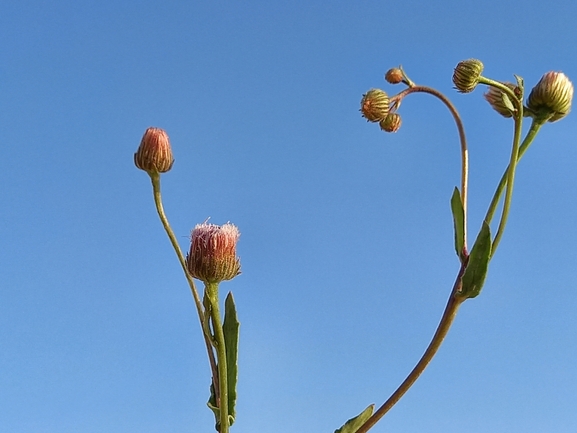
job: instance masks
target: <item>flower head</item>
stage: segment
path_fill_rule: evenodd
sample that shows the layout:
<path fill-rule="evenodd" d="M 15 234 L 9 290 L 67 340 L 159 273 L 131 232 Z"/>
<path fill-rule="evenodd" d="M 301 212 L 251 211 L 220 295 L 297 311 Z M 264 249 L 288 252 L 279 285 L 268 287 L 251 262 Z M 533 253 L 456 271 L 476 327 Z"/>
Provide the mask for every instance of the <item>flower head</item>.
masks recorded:
<path fill-rule="evenodd" d="M 386 72 L 385 76 L 385 80 L 391 84 L 397 84 L 403 82 L 404 78 L 403 71 L 399 68 L 391 68 Z"/>
<path fill-rule="evenodd" d="M 552 71 L 544 74 L 538 83 L 532 90 L 527 100 L 527 107 L 537 115 L 550 115 L 549 122 L 554 122 L 564 117 L 570 112 L 574 88 L 570 80 L 561 72 L 556 72 Z"/>
<path fill-rule="evenodd" d="M 508 97 L 504 95 L 503 91 L 493 86 L 489 86 L 488 91 L 483 95 L 492 108 L 504 117 L 508 118 L 512 117 L 512 113 L 510 108 L 506 104 L 503 99 Z M 519 91 L 518 87 L 514 84 L 510 82 L 505 82 L 504 85 L 508 87 L 515 92 L 516 95 L 518 95 Z"/>
<path fill-rule="evenodd" d="M 480 77 L 484 67 L 482 61 L 475 59 L 469 59 L 461 62 L 456 67 L 453 76 L 453 82 L 458 91 L 462 93 L 468 93 L 473 91 L 479 82 Z"/>
<path fill-rule="evenodd" d="M 380 121 L 379 125 L 380 125 L 381 129 L 387 132 L 397 132 L 401 126 L 402 121 L 401 117 L 398 113 L 394 112 L 395 113 L 389 113 L 384 119 Z"/>
<path fill-rule="evenodd" d="M 372 89 L 363 95 L 361 102 L 361 115 L 371 122 L 378 122 L 385 118 L 389 110 L 389 97 L 382 89 Z"/>
<path fill-rule="evenodd" d="M 168 135 L 163 129 L 151 127 L 145 131 L 138 149 L 134 156 L 135 165 L 139 168 L 148 172 L 154 172 L 163 173 L 170 170 L 174 162 L 173 156 Z"/>
<path fill-rule="evenodd" d="M 229 280 L 240 274 L 240 260 L 236 255 L 236 245 L 240 235 L 238 228 L 231 223 L 227 223 L 222 226 L 211 224 L 205 223 L 196 225 L 191 234 L 191 244 L 189 253 L 186 260 L 188 270 L 192 276 L 206 283 L 218 283 L 224 280 Z"/>

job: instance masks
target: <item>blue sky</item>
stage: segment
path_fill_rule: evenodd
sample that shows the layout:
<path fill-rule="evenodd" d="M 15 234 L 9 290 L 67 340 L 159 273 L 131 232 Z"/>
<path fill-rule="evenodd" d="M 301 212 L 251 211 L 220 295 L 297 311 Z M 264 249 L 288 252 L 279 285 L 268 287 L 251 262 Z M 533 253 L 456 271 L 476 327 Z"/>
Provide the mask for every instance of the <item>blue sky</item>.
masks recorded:
<path fill-rule="evenodd" d="M 234 292 L 241 322 L 238 417 L 232 432 L 331 432 L 371 403 L 381 404 L 410 371 L 432 337 L 457 271 L 449 199 L 460 178 L 457 132 L 442 105 L 426 95 L 413 95 L 402 104 L 403 126 L 397 134 L 386 134 L 359 117 L 360 96 L 374 86 L 397 92 L 381 78 L 386 70 L 401 63 L 415 82 L 432 86 L 448 94 L 463 115 L 470 145 L 470 243 L 479 226 L 509 154 L 513 125 L 490 110 L 479 89 L 467 96 L 452 91 L 451 72 L 460 59 L 481 58 L 487 77 L 508 81 L 521 74 L 529 90 L 548 70 L 560 70 L 577 81 L 575 2 L 474 2 L 332 2 L 41 1 L 2 2 L 0 15 L 0 117 L 3 185 L 0 194 L 0 432 L 211 432 L 214 419 L 207 406 L 209 370 L 190 292 L 154 210 L 149 178 L 133 166 L 133 155 L 147 126 L 164 127 L 170 136 L 176 161 L 172 171 L 162 176 L 164 206 L 184 250 L 192 227 L 210 217 L 212 223 L 234 222 L 241 230 L 242 275 L 220 287 Z M 576 266 L 577 172 L 577 118 L 573 115 L 545 127 L 519 166 L 510 221 L 481 296 L 465 303 L 437 358 L 409 392 L 372 432 L 575 432 L 577 428 Z"/>

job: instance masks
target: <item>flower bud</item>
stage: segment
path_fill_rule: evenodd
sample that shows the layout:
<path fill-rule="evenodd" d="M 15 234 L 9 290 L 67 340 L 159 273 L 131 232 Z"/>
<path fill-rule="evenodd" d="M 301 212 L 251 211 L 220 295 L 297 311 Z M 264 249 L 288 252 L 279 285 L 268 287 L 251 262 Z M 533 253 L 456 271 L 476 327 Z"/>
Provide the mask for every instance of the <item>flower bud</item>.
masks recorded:
<path fill-rule="evenodd" d="M 507 118 L 512 117 L 512 112 L 510 108 L 505 104 L 504 99 L 508 97 L 502 91 L 495 87 L 489 85 L 488 91 L 484 95 L 485 99 L 486 99 L 493 109 L 503 116 Z M 510 82 L 504 82 L 503 84 L 510 88 L 518 97 L 519 91 L 518 87 L 514 84 Z"/>
<path fill-rule="evenodd" d="M 401 126 L 402 121 L 401 120 L 401 116 L 396 112 L 394 113 L 390 113 L 384 118 L 386 119 L 381 120 L 379 124 L 382 130 L 393 133 L 398 131 Z"/>
<path fill-rule="evenodd" d="M 385 75 L 385 79 L 388 83 L 393 84 L 397 84 L 403 82 L 404 78 L 403 71 L 399 68 L 392 68 L 387 71 Z"/>
<path fill-rule="evenodd" d="M 134 155 L 134 162 L 137 167 L 148 172 L 154 172 L 163 173 L 170 170 L 174 162 L 173 156 L 168 135 L 163 129 L 151 127 L 145 131 L 139 147 L 137 151 Z"/>
<path fill-rule="evenodd" d="M 532 90 L 527 100 L 527 107 L 537 115 L 551 115 L 548 122 L 554 122 L 564 117 L 570 112 L 573 94 L 573 86 L 570 80 L 561 72 L 555 72 L 551 71 L 543 75 L 539 82 Z"/>
<path fill-rule="evenodd" d="M 236 245 L 240 235 L 238 228 L 234 224 L 227 223 L 222 226 L 206 223 L 196 225 L 191 234 L 191 247 L 186 259 L 187 268 L 192 276 L 206 283 L 218 283 L 224 280 L 229 280 L 240 274 L 240 260 L 236 255 Z"/>
<path fill-rule="evenodd" d="M 371 122 L 378 122 L 385 118 L 389 110 L 389 99 L 387 94 L 383 90 L 377 89 L 372 89 L 362 96 L 361 107 L 362 116 Z"/>
<path fill-rule="evenodd" d="M 482 61 L 475 59 L 467 59 L 469 60 L 461 61 L 456 67 L 453 76 L 453 82 L 458 91 L 462 93 L 468 93 L 473 91 L 477 85 L 484 67 Z"/>

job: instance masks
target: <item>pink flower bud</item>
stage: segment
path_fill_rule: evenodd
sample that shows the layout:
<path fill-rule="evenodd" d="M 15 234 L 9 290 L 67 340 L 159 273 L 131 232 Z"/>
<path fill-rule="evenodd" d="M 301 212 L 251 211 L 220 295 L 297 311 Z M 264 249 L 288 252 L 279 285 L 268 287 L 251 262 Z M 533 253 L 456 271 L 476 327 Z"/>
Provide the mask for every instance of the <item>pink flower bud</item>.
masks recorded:
<path fill-rule="evenodd" d="M 163 129 L 151 127 L 145 131 L 139 147 L 137 151 L 134 155 L 134 161 L 136 166 L 141 169 L 148 172 L 154 172 L 163 173 L 170 170 L 174 162 L 173 156 L 168 135 Z"/>
<path fill-rule="evenodd" d="M 573 85 L 569 79 L 561 72 L 556 72 L 552 71 L 543 75 L 539 82 L 532 90 L 527 100 L 527 107 L 537 115 L 549 115 L 549 122 L 554 122 L 564 117 L 570 112 L 574 90 Z"/>
<path fill-rule="evenodd" d="M 236 255 L 236 245 L 240 235 L 238 228 L 234 224 L 227 223 L 222 226 L 206 223 L 196 225 L 191 235 L 191 247 L 186 259 L 188 270 L 192 276 L 206 283 L 218 283 L 224 280 L 229 280 L 240 274 L 240 260 Z"/>
<path fill-rule="evenodd" d="M 501 90 L 490 85 L 488 91 L 483 95 L 492 108 L 504 117 L 508 118 L 512 117 L 512 112 L 508 105 L 505 102 L 504 98 L 507 98 Z M 518 94 L 519 90 L 515 84 L 508 82 L 502 83 L 515 92 L 515 94 Z"/>

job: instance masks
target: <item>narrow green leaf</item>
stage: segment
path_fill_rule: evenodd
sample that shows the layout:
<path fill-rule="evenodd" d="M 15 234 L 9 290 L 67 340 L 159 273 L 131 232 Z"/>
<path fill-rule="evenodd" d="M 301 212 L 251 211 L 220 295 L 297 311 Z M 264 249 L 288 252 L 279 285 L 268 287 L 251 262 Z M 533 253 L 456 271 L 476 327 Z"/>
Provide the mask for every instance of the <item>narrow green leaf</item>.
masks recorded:
<path fill-rule="evenodd" d="M 350 419 L 340 428 L 334 431 L 336 433 L 355 433 L 371 416 L 373 412 L 374 408 L 374 404 L 370 404 L 361 414 L 351 419 Z"/>
<path fill-rule="evenodd" d="M 468 298 L 474 298 L 479 294 L 485 281 L 488 269 L 488 265 L 490 260 L 492 243 L 490 229 L 487 223 L 484 221 L 471 252 L 467 266 L 462 279 L 462 287 L 459 295 Z"/>
<path fill-rule="evenodd" d="M 521 90 L 521 95 L 523 95 L 524 91 L 524 81 L 522 77 L 517 75 L 514 75 L 515 79 L 516 79 L 518 88 Z"/>
<path fill-rule="evenodd" d="M 516 111 L 516 109 L 511 101 L 509 97 L 506 93 L 502 92 L 501 93 L 501 98 L 504 105 L 511 113 L 515 113 Z"/>
<path fill-rule="evenodd" d="M 238 354 L 239 328 L 240 324 L 237 318 L 237 313 L 232 292 L 229 292 L 225 300 L 225 312 L 223 326 L 223 330 L 225 342 L 227 369 L 228 401 L 228 408 L 230 423 L 232 425 L 236 416 L 235 407 L 237 396 L 238 364 Z"/>
<path fill-rule="evenodd" d="M 456 252 L 458 256 L 461 260 L 463 259 L 464 235 L 464 211 L 459 190 L 455 187 L 451 200 L 451 208 L 453 217 L 455 237 L 455 246 Z"/>

